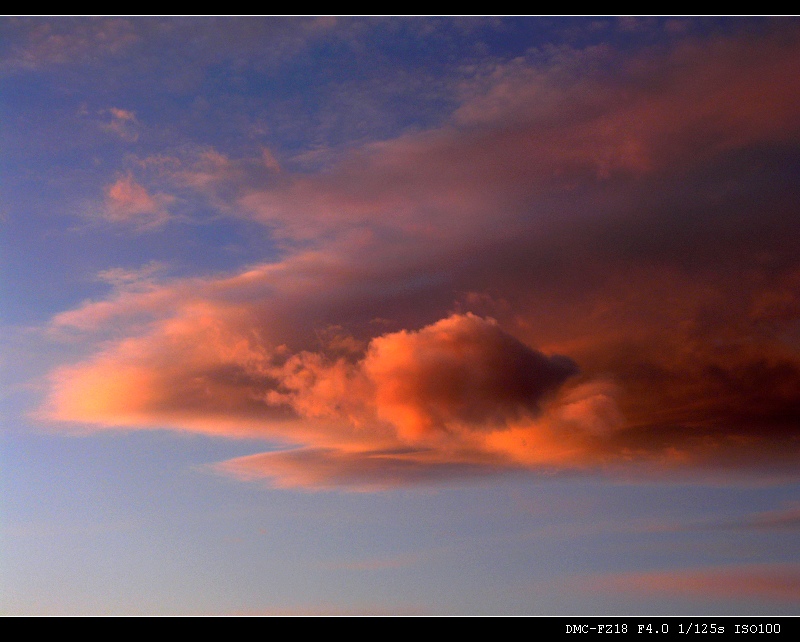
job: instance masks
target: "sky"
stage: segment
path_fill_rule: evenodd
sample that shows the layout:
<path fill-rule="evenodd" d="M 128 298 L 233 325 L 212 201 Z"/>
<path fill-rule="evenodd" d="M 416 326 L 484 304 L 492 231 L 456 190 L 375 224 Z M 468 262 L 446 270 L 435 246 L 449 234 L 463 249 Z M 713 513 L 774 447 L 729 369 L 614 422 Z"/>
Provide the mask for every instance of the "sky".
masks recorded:
<path fill-rule="evenodd" d="M 797 18 L 509 17 L 4 17 L 0 19 L 0 377 L 0 602 L 2 614 L 451 615 L 799 615 L 800 595 L 800 23 Z"/>

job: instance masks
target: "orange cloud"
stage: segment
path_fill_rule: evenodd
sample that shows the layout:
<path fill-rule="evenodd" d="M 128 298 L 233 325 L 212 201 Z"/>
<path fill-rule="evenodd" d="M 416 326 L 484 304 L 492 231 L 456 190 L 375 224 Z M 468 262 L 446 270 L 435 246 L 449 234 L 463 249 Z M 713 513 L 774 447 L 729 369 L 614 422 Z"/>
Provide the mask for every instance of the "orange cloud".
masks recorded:
<path fill-rule="evenodd" d="M 271 226 L 283 241 L 284 259 L 227 276 L 129 284 L 123 280 L 111 295 L 55 316 L 52 327 L 114 336 L 85 361 L 55 371 L 45 413 L 51 419 L 99 426 L 164 427 L 233 436 L 261 436 L 288 449 L 225 462 L 222 469 L 246 478 L 267 478 L 280 485 L 371 488 L 494 471 L 595 471 L 634 476 L 698 472 L 796 477 L 800 458 L 800 342 L 800 262 L 797 255 L 797 183 L 800 86 L 793 71 L 800 59 L 797 31 L 785 27 L 754 43 L 749 36 L 689 41 L 657 54 L 626 56 L 606 50 L 561 51 L 535 64 L 522 61 L 497 68 L 465 90 L 465 101 L 450 122 L 435 129 L 363 146 L 323 173 L 295 175 L 266 154 L 255 160 L 234 160 L 210 149 L 145 160 L 140 168 L 171 185 L 204 194 L 225 213 L 251 216 Z M 152 227 L 168 219 L 169 196 L 150 193 L 129 174 L 107 188 L 107 218 Z"/>
<path fill-rule="evenodd" d="M 400 434 L 413 440 L 437 431 L 453 430 L 458 424 L 483 427 L 506 423 L 511 420 L 538 412 L 543 397 L 561 386 L 568 377 L 577 373 L 577 365 L 565 357 L 547 357 L 529 348 L 501 330 L 495 322 L 481 319 L 469 313 L 454 316 L 412 333 L 404 331 L 376 338 L 371 343 L 362 368 L 374 385 L 378 416 L 396 425 Z"/>
<path fill-rule="evenodd" d="M 495 322 L 470 315 L 454 315 L 415 332 L 402 331 L 373 338 L 360 358 L 328 352 L 293 351 L 236 327 L 248 310 L 191 302 L 174 318 L 156 323 L 145 336 L 124 340 L 86 362 L 53 372 L 51 394 L 42 417 L 100 427 L 166 427 L 234 436 L 258 436 L 304 447 L 227 462 L 221 469 L 246 477 L 273 477 L 279 485 L 325 486 L 335 481 L 355 487 L 374 487 L 478 472 L 560 464 L 579 465 L 586 454 L 585 436 L 615 428 L 618 419 L 609 390 L 586 384 L 559 392 L 578 367 L 565 357 L 543 355 L 504 333 Z"/>
<path fill-rule="evenodd" d="M 87 361 L 55 371 L 44 417 L 88 426 L 171 428 L 231 436 L 257 436 L 295 448 L 228 462 L 221 469 L 244 478 L 266 478 L 275 484 L 369 489 L 506 470 L 567 471 L 603 470 L 615 475 L 653 476 L 705 470 L 792 476 L 800 454 L 791 417 L 797 356 L 772 331 L 792 326 L 794 315 L 764 313 L 762 283 L 737 281 L 726 291 L 716 276 L 709 284 L 634 268 L 619 283 L 607 276 L 600 288 L 590 283 L 550 292 L 533 278 L 524 298 L 511 289 L 501 323 L 466 312 L 452 314 L 415 330 L 381 330 L 434 311 L 440 296 L 436 280 L 411 294 L 402 285 L 417 275 L 401 265 L 376 267 L 330 252 L 306 252 L 226 278 L 178 280 L 159 286 L 148 271 L 143 281 L 123 279 L 114 295 L 55 317 L 54 328 L 102 332 L 108 327 L 128 338 L 111 343 Z M 774 300 L 782 302 L 789 293 L 772 278 Z M 539 343 L 552 353 L 573 357 L 547 356 L 529 346 Z M 389 311 L 393 319 L 372 323 L 379 313 Z"/>

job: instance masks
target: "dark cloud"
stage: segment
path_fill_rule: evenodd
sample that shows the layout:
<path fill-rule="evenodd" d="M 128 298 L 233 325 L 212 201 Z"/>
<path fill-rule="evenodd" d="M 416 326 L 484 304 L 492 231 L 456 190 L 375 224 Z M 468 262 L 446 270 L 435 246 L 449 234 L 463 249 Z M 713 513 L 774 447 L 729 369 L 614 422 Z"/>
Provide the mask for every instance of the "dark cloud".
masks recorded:
<path fill-rule="evenodd" d="M 165 173 L 166 181 L 225 203 L 224 214 L 251 218 L 271 226 L 285 253 L 283 260 L 226 277 L 167 282 L 140 292 L 125 290 L 56 317 L 57 327 L 131 327 L 127 339 L 106 346 L 93 359 L 55 372 L 49 417 L 104 425 L 163 426 L 228 434 L 252 433 L 301 447 L 236 463 L 282 484 L 381 486 L 481 469 L 604 470 L 635 474 L 706 470 L 795 476 L 800 452 L 800 262 L 797 257 L 800 160 L 800 41 L 793 21 L 757 34 L 680 38 L 668 47 L 621 53 L 608 47 L 557 50 L 534 61 L 522 59 L 481 70 L 450 122 L 440 127 L 363 145 L 321 174 L 293 174 L 273 164 L 264 183 L 253 180 L 255 164 L 206 153 L 206 163 Z M 130 208 L 150 194 L 132 188 Z"/>

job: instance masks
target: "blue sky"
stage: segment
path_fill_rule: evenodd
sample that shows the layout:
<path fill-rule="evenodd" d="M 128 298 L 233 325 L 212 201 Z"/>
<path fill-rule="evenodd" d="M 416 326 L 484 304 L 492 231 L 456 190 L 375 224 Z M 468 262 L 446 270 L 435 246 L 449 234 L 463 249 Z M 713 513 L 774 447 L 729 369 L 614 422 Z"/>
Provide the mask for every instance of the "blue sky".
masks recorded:
<path fill-rule="evenodd" d="M 796 19 L 560 18 L 6 18 L 0 19 L 2 396 L 1 605 L 5 614 L 796 614 L 800 600 L 798 464 L 800 460 L 800 281 L 797 178 L 800 167 L 800 33 Z"/>

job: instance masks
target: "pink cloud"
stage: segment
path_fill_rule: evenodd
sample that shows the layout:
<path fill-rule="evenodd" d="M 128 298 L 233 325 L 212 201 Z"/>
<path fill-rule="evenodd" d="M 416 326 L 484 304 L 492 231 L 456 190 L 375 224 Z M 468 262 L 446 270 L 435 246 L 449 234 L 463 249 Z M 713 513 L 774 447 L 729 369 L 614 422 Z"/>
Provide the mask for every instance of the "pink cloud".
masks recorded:
<path fill-rule="evenodd" d="M 794 504 L 784 508 L 760 512 L 744 516 L 739 519 L 721 523 L 716 526 L 739 529 L 770 530 L 796 530 L 800 528 L 800 506 Z"/>
<path fill-rule="evenodd" d="M 442 127 L 369 144 L 338 156 L 340 160 L 321 174 L 287 172 L 268 149 L 258 157 L 234 159 L 212 148 L 197 149 L 179 156 L 153 156 L 141 162 L 171 188 L 198 195 L 223 214 L 253 218 L 270 226 L 278 238 L 306 243 L 359 233 L 394 234 L 425 244 L 463 246 L 478 237 L 501 239 L 517 233 L 530 234 L 537 225 L 582 225 L 592 209 L 619 208 L 631 194 L 615 192 L 623 186 L 631 191 L 648 180 L 670 180 L 674 173 L 698 170 L 730 154 L 753 147 L 799 140 L 800 85 L 792 71 L 800 61 L 800 47 L 795 30 L 786 28 L 755 40 L 749 35 L 701 40 L 682 38 L 669 50 L 628 55 L 602 46 L 583 50 L 559 49 L 530 60 L 521 59 L 482 70 L 476 79 L 464 83 L 462 104 Z"/>
<path fill-rule="evenodd" d="M 219 469 L 244 479 L 262 478 L 280 486 L 379 488 L 509 470 L 621 470 L 640 475 L 713 466 L 735 470 L 791 470 L 797 457 L 783 429 L 771 433 L 735 422 L 735 395 L 702 378 L 712 356 L 696 347 L 687 351 L 647 347 L 661 326 L 640 313 L 632 319 L 629 303 L 617 311 L 639 328 L 626 339 L 644 350 L 640 357 L 672 368 L 684 378 L 649 388 L 647 379 L 628 379 L 619 341 L 626 332 L 619 320 L 588 319 L 596 333 L 584 334 L 580 317 L 555 315 L 564 321 L 556 334 L 545 322 L 537 333 L 582 359 L 588 370 L 576 377 L 576 364 L 564 357 L 548 357 L 507 333 L 498 323 L 467 313 L 455 314 L 416 330 L 385 331 L 371 322 L 376 307 L 385 309 L 384 290 L 371 290 L 343 263 L 313 253 L 223 279 L 193 279 L 162 286 L 122 287 L 115 296 L 57 316 L 56 326 L 101 331 L 108 323 L 138 335 L 115 342 L 85 362 L 54 371 L 45 417 L 84 426 L 163 427 L 231 436 L 258 436 L 296 448 L 229 461 Z M 337 318 L 366 339 L 349 334 L 343 327 L 326 326 L 326 319 L 338 312 Z M 662 404 L 682 397 L 693 404 L 691 413 Z M 776 407 L 781 389 L 772 385 L 762 403 Z M 580 342 L 552 341 L 564 333 L 582 338 Z M 689 429 L 665 423 L 682 415 Z M 617 384 L 597 377 L 614 371 Z M 342 301 L 359 302 L 343 315 Z M 631 421 L 649 415 L 649 423 Z M 763 412 L 750 403 L 750 413 Z M 675 341 L 686 341 L 679 330 Z"/>
<path fill-rule="evenodd" d="M 716 567 L 604 575 L 580 583 L 588 590 L 599 590 L 626 593 L 683 597 L 689 598 L 759 600 L 794 603 L 800 600 L 800 568 L 795 564 L 758 564 L 738 566 Z"/>
<path fill-rule="evenodd" d="M 167 208 L 175 200 L 172 196 L 160 193 L 152 195 L 130 175 L 121 178 L 106 188 L 106 196 L 104 208 L 102 214 L 105 219 L 111 222 L 129 224 L 141 229 L 147 229 L 161 226 L 171 218 Z"/>
<path fill-rule="evenodd" d="M 609 50 L 559 51 L 536 65 L 522 61 L 494 68 L 465 90 L 465 101 L 452 120 L 439 128 L 366 145 L 321 174 L 295 175 L 270 156 L 236 160 L 211 149 L 145 159 L 140 167 L 174 187 L 203 194 L 227 214 L 250 216 L 275 228 L 286 257 L 227 276 L 140 283 L 56 316 L 54 328 L 119 333 L 84 361 L 54 371 L 45 417 L 89 426 L 164 427 L 232 436 L 260 436 L 287 449 L 223 463 L 220 468 L 243 478 L 263 478 L 284 486 L 374 488 L 495 471 L 594 471 L 637 476 L 703 470 L 795 476 L 800 455 L 797 427 L 800 378 L 796 181 L 782 170 L 787 147 L 796 147 L 800 130 L 800 86 L 793 71 L 800 59 L 796 31 L 789 29 L 755 43 L 747 37 L 682 42 L 665 52 L 627 57 Z M 168 219 L 169 196 L 150 193 L 129 174 L 107 189 L 107 218 L 146 227 Z"/>
<path fill-rule="evenodd" d="M 409 289 L 407 280 L 420 278 L 402 264 L 364 262 L 374 252 L 373 240 L 347 246 L 348 252 L 310 251 L 228 277 L 177 280 L 158 286 L 150 275 L 122 286 L 111 296 L 57 316 L 53 326 L 93 332 L 111 326 L 128 338 L 111 343 L 87 361 L 55 371 L 45 417 L 88 427 L 165 427 L 231 436 L 258 436 L 293 448 L 228 462 L 220 469 L 246 479 L 261 478 L 283 486 L 370 489 L 512 470 L 555 471 L 604 470 L 612 474 L 646 476 L 707 469 L 792 474 L 798 457 L 791 427 L 774 421 L 791 412 L 793 354 L 779 342 L 762 340 L 745 349 L 735 342 L 764 323 L 762 286 L 737 281 L 726 292 L 715 277 L 712 298 L 707 283 L 659 272 L 632 270 L 617 282 L 607 276 L 601 288 L 585 283 L 552 291 L 533 280 L 524 297 L 513 289 L 498 308 L 505 320 L 497 323 L 463 311 L 411 330 L 396 329 L 437 310 L 441 286 L 435 279 Z M 732 342 L 724 351 L 707 344 L 696 324 L 706 307 L 717 311 L 708 330 L 720 341 Z M 584 372 L 575 377 L 575 363 L 563 357 L 548 357 L 530 345 L 544 345 L 546 353 L 571 355 Z M 767 322 L 784 324 L 795 317 L 769 313 Z M 463 300 L 479 306 L 494 299 L 473 294 Z M 495 275 L 513 286 L 516 280 L 502 270 Z M 754 396 L 744 398 L 734 375 Z M 388 312 L 392 318 L 377 324 L 371 321 Z"/>
<path fill-rule="evenodd" d="M 475 452 L 470 458 L 444 457 L 436 453 L 415 450 L 399 451 L 386 450 L 355 452 L 331 449 L 294 449 L 287 451 L 275 451 L 229 460 L 213 466 L 214 470 L 243 481 L 267 481 L 270 486 L 282 488 L 300 488 L 318 490 L 341 488 L 359 492 L 374 492 L 393 488 L 465 479 L 516 469 L 499 459 L 486 456 L 480 459 Z"/>
<path fill-rule="evenodd" d="M 146 336 L 124 340 L 86 362 L 53 372 L 53 388 L 45 415 L 51 419 L 107 426 L 163 426 L 221 434 L 248 434 L 311 447 L 304 451 L 291 451 L 289 465 L 308 452 L 343 470 L 375 460 L 376 451 L 387 451 L 382 459 L 402 469 L 497 464 L 515 467 L 526 438 L 541 445 L 557 433 L 559 419 L 570 425 L 599 420 L 595 408 L 573 392 L 561 399 L 553 395 L 576 370 L 573 363 L 562 357 L 547 357 L 508 336 L 493 322 L 470 315 L 452 316 L 417 332 L 388 333 L 372 340 L 360 360 L 325 352 L 294 351 L 252 334 L 248 339 L 236 327 L 237 310 L 189 302 L 179 316 L 156 324 Z M 496 435 L 508 432 L 513 436 L 508 444 Z M 263 459 L 281 463 L 280 454 Z M 537 434 L 546 421 L 545 437 Z"/>
<path fill-rule="evenodd" d="M 19 43 L 2 62 L 0 66 L 14 70 L 35 70 L 47 66 L 81 62 L 94 55 L 112 55 L 120 53 L 139 41 L 139 37 L 131 21 L 123 18 L 95 18 L 88 20 L 76 20 L 64 19 L 45 21 L 38 19 L 18 19 L 18 29 L 27 36 L 23 42 Z"/>
<path fill-rule="evenodd" d="M 413 438 L 466 425 L 489 426 L 538 412 L 543 397 L 561 386 L 566 379 L 578 371 L 576 364 L 564 357 L 547 357 L 529 348 L 501 330 L 494 321 L 487 321 L 468 313 L 442 320 L 417 332 L 400 332 L 382 336 L 372 340 L 362 368 L 375 385 L 375 396 L 378 416 L 397 425 L 400 434 Z"/>
<path fill-rule="evenodd" d="M 256 267 L 232 278 L 179 280 L 168 286 L 121 289 L 113 299 L 91 303 L 55 319 L 60 326 L 86 330 L 127 323 L 140 334 L 111 345 L 87 361 L 54 371 L 50 397 L 43 415 L 49 419 L 96 427 L 164 427 L 231 436 L 259 436 L 294 448 L 225 462 L 219 469 L 244 479 L 264 479 L 281 486 L 379 488 L 510 470 L 563 471 L 576 470 L 639 471 L 637 475 L 715 466 L 737 470 L 780 464 L 791 467 L 797 456 L 778 431 L 773 437 L 731 424 L 724 432 L 704 429 L 701 423 L 688 430 L 664 427 L 662 419 L 633 428 L 638 404 L 659 403 L 660 394 L 676 395 L 676 385 L 631 399 L 631 389 L 598 377 L 592 354 L 603 347 L 602 334 L 593 336 L 588 346 L 562 344 L 585 357 L 590 370 L 578 377 L 575 363 L 564 357 L 549 357 L 508 334 L 498 323 L 468 313 L 454 314 L 419 329 L 383 332 L 371 322 L 373 303 L 358 277 L 325 255 L 311 253 L 278 264 Z M 320 323 L 345 300 L 351 300 L 359 290 L 361 323 L 351 314 L 349 325 L 370 333 L 364 342 L 338 327 L 319 333 Z M 698 405 L 695 412 L 709 420 L 724 409 Z"/>
<path fill-rule="evenodd" d="M 341 23 L 335 18 L 321 17 L 281 19 L 231 18 L 221 21 L 180 20 L 173 18 L 150 18 L 138 16 L 134 19 L 122 17 L 60 17 L 54 18 L 30 17 L 10 18 L 16 33 L 0 62 L 0 70 L 29 71 L 60 65 L 90 63 L 98 58 L 128 54 L 133 72 L 137 71 L 137 56 L 129 54 L 158 50 L 174 54 L 174 60 L 162 60 L 174 75 L 168 80 L 183 88 L 196 82 L 198 69 L 233 56 L 257 56 L 260 64 L 272 66 L 292 57 L 311 44 L 327 37 Z M 336 29 L 338 37 L 347 36 L 347 29 Z"/>
<path fill-rule="evenodd" d="M 800 46 L 794 30 L 756 41 L 748 37 L 697 41 L 686 38 L 670 51 L 627 57 L 602 46 L 581 51 L 559 50 L 535 64 L 520 60 L 493 69 L 464 89 L 465 100 L 445 127 L 366 145 L 352 153 L 325 175 L 297 175 L 267 189 L 243 188 L 237 204 L 245 213 L 276 227 L 277 234 L 306 240 L 363 227 L 391 229 L 448 243 L 478 234 L 496 236 L 529 221 L 532 209 L 545 198 L 571 198 L 577 187 L 642 179 L 694 167 L 750 146 L 799 140 L 800 85 L 792 71 L 800 61 Z"/>
<path fill-rule="evenodd" d="M 134 112 L 127 110 L 113 107 L 103 111 L 112 118 L 100 125 L 103 130 L 113 134 L 126 142 L 134 142 L 138 140 L 141 126 Z"/>

